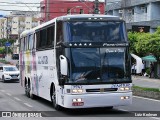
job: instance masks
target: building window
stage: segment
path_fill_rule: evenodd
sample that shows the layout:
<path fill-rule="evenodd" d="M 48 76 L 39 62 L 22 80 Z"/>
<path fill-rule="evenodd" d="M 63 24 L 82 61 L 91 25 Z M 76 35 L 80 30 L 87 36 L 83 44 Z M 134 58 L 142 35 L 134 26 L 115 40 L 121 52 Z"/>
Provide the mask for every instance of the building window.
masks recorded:
<path fill-rule="evenodd" d="M 142 14 L 143 13 L 147 13 L 147 7 L 143 7 L 145 6 L 141 7 Z"/>
<path fill-rule="evenodd" d="M 67 9 L 67 14 L 70 14 L 70 8 Z"/>
<path fill-rule="evenodd" d="M 80 14 L 83 14 L 84 13 L 83 9 L 80 9 Z"/>

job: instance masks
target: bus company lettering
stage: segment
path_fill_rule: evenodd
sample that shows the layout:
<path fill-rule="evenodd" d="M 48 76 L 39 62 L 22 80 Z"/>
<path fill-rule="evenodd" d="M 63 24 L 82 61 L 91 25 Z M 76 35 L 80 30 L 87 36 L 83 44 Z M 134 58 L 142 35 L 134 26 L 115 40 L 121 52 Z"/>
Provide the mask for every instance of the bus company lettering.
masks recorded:
<path fill-rule="evenodd" d="M 110 87 L 112 88 L 116 88 L 123 87 L 130 87 L 130 86 L 129 82 L 128 84 L 114 84 Z"/>
<path fill-rule="evenodd" d="M 38 64 L 48 64 L 48 56 L 38 56 Z"/>
<path fill-rule="evenodd" d="M 128 46 L 128 43 L 125 43 L 113 44 L 104 43 L 103 46 Z"/>

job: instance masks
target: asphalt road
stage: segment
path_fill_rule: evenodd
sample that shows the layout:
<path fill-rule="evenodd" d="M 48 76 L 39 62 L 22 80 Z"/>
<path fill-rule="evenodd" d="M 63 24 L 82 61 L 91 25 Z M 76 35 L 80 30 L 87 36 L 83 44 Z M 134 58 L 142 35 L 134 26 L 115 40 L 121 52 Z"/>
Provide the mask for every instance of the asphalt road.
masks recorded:
<path fill-rule="evenodd" d="M 52 119 L 57 120 L 68 119 L 73 120 L 71 119 L 82 120 L 80 119 L 89 120 L 98 120 L 96 119 L 104 120 L 108 119 L 117 120 L 130 120 L 134 119 L 139 120 L 160 120 L 160 118 L 158 117 L 125 117 L 128 116 L 139 115 L 140 111 L 143 111 L 143 113 L 150 113 L 153 111 L 160 111 L 160 101 L 156 100 L 148 99 L 137 97 L 133 97 L 133 104 L 130 106 L 116 107 L 112 110 L 109 110 L 105 108 L 82 109 L 74 110 L 65 109 L 62 111 L 56 111 L 52 106 L 50 102 L 40 98 L 33 100 L 29 98 L 26 97 L 24 93 L 24 88 L 20 87 L 20 83 L 15 82 L 9 83 L 2 83 L 0 80 L 0 111 L 27 111 L 33 112 L 34 111 L 43 111 L 41 115 L 48 116 L 55 116 L 53 117 L 31 118 L 29 119 L 38 120 L 48 120 Z M 17 120 L 22 119 L 19 117 L 17 118 L 11 118 Z M 4 120 L 8 118 L 3 118 L 1 117 L 0 119 Z M 153 112 L 155 114 L 159 112 Z M 28 118 L 22 118 L 24 119 L 22 120 L 26 119 Z M 135 114 L 130 114 L 133 113 Z"/>

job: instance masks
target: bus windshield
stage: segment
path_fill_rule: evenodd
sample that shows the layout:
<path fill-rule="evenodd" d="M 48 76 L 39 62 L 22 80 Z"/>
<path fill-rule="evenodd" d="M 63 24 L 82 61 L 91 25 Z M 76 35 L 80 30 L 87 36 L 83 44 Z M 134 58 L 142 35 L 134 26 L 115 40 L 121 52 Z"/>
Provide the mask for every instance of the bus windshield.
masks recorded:
<path fill-rule="evenodd" d="M 64 22 L 63 26 L 64 34 L 64 38 L 65 42 L 118 42 L 116 41 L 122 42 L 126 41 L 125 27 L 124 22 L 119 21 L 103 22 L 98 21 L 96 22 L 92 21 L 94 22 L 79 22 L 73 21 L 71 22 Z"/>
<path fill-rule="evenodd" d="M 126 51 L 125 48 L 71 48 L 71 55 L 70 59 L 71 65 L 71 73 L 69 83 L 93 83 L 91 84 L 98 83 L 99 83 L 123 82 L 131 80 L 129 78 L 129 71 L 127 70 L 129 66 L 129 62 L 123 62 L 129 59 L 125 57 L 128 56 L 124 54 L 128 53 L 124 51 Z"/>

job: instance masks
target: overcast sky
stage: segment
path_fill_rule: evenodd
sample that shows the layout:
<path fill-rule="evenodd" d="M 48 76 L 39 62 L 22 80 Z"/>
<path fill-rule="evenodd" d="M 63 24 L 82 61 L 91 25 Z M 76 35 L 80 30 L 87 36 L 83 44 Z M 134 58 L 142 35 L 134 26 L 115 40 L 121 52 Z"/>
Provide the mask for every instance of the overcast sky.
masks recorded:
<path fill-rule="evenodd" d="M 38 4 L 33 5 L 29 4 L 8 4 L 10 3 L 41 3 L 39 2 L 43 0 L 0 0 L 0 15 L 3 15 L 11 13 L 9 12 L 11 11 L 6 12 L 8 11 L 2 11 L 5 10 L 16 10 L 31 11 L 37 11 L 38 10 L 36 6 L 38 6 Z M 10 2 L 7 4 L 8 3 L 1 3 L 4 2 Z M 35 6 L 33 7 L 28 7 L 30 6 Z M 101 1 L 105 1 L 103 0 L 98 0 Z M 95 0 L 91 0 L 89 1 L 93 1 Z"/>

